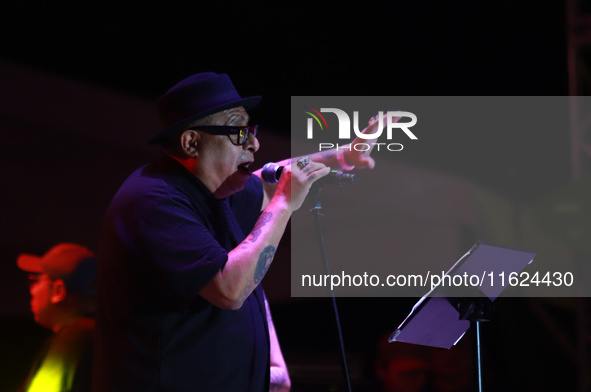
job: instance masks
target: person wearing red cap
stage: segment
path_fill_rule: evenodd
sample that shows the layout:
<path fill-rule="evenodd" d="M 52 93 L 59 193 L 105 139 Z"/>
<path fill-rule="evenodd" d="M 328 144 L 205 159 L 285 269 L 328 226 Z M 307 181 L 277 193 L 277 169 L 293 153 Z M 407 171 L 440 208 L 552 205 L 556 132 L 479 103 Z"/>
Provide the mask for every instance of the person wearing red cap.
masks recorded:
<path fill-rule="evenodd" d="M 94 321 L 94 306 L 96 271 L 96 259 L 94 254 L 85 247 L 70 243 L 61 243 L 54 246 L 42 256 L 21 253 L 17 260 L 18 267 L 29 274 L 31 301 L 31 308 L 36 322 L 54 333 L 44 345 L 31 369 L 27 379 L 21 388 L 23 392 L 91 391 L 91 369 Z"/>
<path fill-rule="evenodd" d="M 249 126 L 248 110 L 258 104 L 262 97 L 241 98 L 227 75 L 207 72 L 190 76 L 172 87 L 157 102 L 163 130 L 149 141 L 161 146 L 163 154 L 158 160 L 135 171 L 122 185 L 109 206 L 99 249 L 98 299 L 94 373 L 95 391 L 252 391 L 289 390 L 290 381 L 274 328 L 266 299 L 260 283 L 269 267 L 292 212 L 300 207 L 313 183 L 330 172 L 329 166 L 339 167 L 339 156 L 329 151 L 279 163 L 284 167 L 277 184 L 261 182 L 261 171 L 251 173 L 249 167 L 259 146 L 256 126 Z M 373 166 L 369 153 L 351 149 L 345 158 L 348 165 Z"/>

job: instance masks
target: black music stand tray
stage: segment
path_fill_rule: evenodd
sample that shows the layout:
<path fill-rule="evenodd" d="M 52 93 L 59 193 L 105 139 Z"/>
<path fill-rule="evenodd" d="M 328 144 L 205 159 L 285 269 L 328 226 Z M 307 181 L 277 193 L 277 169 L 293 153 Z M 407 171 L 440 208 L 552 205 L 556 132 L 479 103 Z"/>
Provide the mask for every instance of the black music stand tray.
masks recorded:
<path fill-rule="evenodd" d="M 435 287 L 419 300 L 405 319 L 389 338 L 390 343 L 396 341 L 449 349 L 459 341 L 470 327 L 472 327 L 472 349 L 474 358 L 475 380 L 476 390 L 482 391 L 481 353 L 480 346 L 480 322 L 490 320 L 493 302 L 508 285 L 510 273 L 520 273 L 534 259 L 535 252 L 500 247 L 478 242 L 461 258 L 456 262 L 446 274 L 452 278 L 456 276 L 475 275 L 480 277 L 482 284 L 477 287 L 450 288 L 439 285 Z M 500 280 L 504 273 L 504 283 Z"/>

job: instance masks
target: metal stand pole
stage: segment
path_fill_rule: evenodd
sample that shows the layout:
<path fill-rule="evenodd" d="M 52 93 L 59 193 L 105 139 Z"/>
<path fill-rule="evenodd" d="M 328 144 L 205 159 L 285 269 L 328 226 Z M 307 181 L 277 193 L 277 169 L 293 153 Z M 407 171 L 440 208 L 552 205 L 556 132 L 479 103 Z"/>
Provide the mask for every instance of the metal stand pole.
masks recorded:
<path fill-rule="evenodd" d="M 321 187 L 315 185 L 311 188 L 310 193 L 313 198 L 312 207 L 310 211 L 314 218 L 316 226 L 325 272 L 325 274 L 330 275 L 330 270 L 327 256 L 321 219 L 322 211 L 322 206 L 319 197 Z M 340 346 L 340 352 L 342 369 L 345 383 L 349 392 L 352 391 L 351 386 L 346 358 L 343 335 L 342 334 L 340 319 L 336 299 L 334 292 L 331 287 L 331 296 L 336 325 Z"/>
<path fill-rule="evenodd" d="M 482 392 L 482 364 L 481 351 L 480 328 L 480 321 L 471 321 L 470 324 L 472 345 L 473 347 L 474 371 L 474 381 L 475 391 Z"/>
<path fill-rule="evenodd" d="M 465 298 L 452 300 L 452 304 L 455 304 L 459 312 L 459 316 L 460 320 L 468 320 L 470 323 L 472 349 L 474 365 L 473 378 L 474 389 L 479 392 L 483 392 L 483 383 L 481 339 L 481 321 L 490 321 L 493 310 L 493 303 L 485 296 L 480 298 Z"/>

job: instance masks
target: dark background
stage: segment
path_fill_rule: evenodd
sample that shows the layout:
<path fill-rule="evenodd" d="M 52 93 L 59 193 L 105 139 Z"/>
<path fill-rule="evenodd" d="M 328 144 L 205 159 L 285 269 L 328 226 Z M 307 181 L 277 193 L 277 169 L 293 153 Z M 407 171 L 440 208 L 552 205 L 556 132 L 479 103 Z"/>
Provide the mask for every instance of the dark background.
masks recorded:
<path fill-rule="evenodd" d="M 252 113 L 253 120 L 278 137 L 270 153 L 289 153 L 290 96 L 299 95 L 568 95 L 565 3 L 561 1 L 469 1 L 445 2 L 433 0 L 318 4 L 314 3 L 208 3 L 196 2 L 32 1 L 4 2 L 0 7 L 0 60 L 18 67 L 35 70 L 152 102 L 174 83 L 195 72 L 210 71 L 229 73 L 242 95 L 264 95 L 263 104 Z M 487 370 L 504 390 L 574 390 L 576 383 L 576 360 L 565 352 L 563 339 L 538 326 L 530 300 L 516 298 L 498 306 L 507 310 L 484 328 L 488 338 Z M 432 150 L 403 157 L 409 163 L 454 173 L 480 182 L 525 204 L 537 196 L 539 190 L 549 191 L 563 185 L 570 177 L 569 131 L 557 130 L 556 135 L 539 135 L 532 129 L 517 135 L 499 135 L 485 153 L 493 155 L 509 138 L 517 147 L 506 152 L 505 167 L 488 167 L 485 159 L 469 165 L 443 159 L 448 152 Z M 328 300 L 291 300 L 272 289 L 278 285 L 266 282 L 283 348 L 294 379 L 294 390 L 328 389 L 339 382 L 337 346 Z M 371 360 L 378 337 L 396 327 L 414 303 L 413 299 L 375 299 L 369 302 L 365 299 L 339 299 L 345 340 L 352 359 L 352 370 L 360 385 L 371 383 Z M 15 192 L 32 168 L 46 169 L 49 177 L 85 158 L 76 147 L 76 137 L 58 143 L 50 135 L 32 140 L 14 133 L 3 135 L 5 164 L 12 164 L 4 192 Z M 42 235 L 12 237 L 8 226 L 1 241 L 3 273 L 15 281 L 15 290 L 27 290 L 12 264 L 20 252 L 42 253 L 55 243 L 70 240 L 94 244 L 101 225 L 93 220 L 79 232 L 73 223 L 49 221 Z M 12 365 L 3 365 L 1 382 L 11 388 L 26 370 L 27 362 L 45 333 L 28 318 L 12 316 L 25 313 L 22 309 L 3 316 L 3 348 Z M 131 158 L 115 145 L 93 164 L 96 181 L 121 181 L 145 155 Z M 527 192 L 519 187 L 521 177 L 529 173 L 512 170 L 512 160 L 524 151 L 549 174 L 540 179 L 539 188 Z M 543 303 L 574 345 L 575 318 L 572 308 Z M 116 186 L 96 190 L 99 210 L 105 207 Z M 49 207 L 58 210 L 76 201 L 72 195 L 64 195 L 60 203 Z M 266 279 L 284 279 L 275 264 Z M 23 226 L 41 218 L 19 217 Z M 70 211 L 63 218 L 81 220 L 80 216 Z M 463 140 L 478 140 L 478 134 L 462 135 Z M 7 206 L 1 213 L 13 218 L 14 211 Z M 27 307 L 20 294 L 13 294 L 20 299 L 14 306 Z M 86 121 L 99 124 L 102 112 Z M 10 292 L 1 301 L 11 304 Z M 114 172 L 102 172 L 101 167 L 110 167 Z M 37 94 L 33 88 L 22 94 Z"/>

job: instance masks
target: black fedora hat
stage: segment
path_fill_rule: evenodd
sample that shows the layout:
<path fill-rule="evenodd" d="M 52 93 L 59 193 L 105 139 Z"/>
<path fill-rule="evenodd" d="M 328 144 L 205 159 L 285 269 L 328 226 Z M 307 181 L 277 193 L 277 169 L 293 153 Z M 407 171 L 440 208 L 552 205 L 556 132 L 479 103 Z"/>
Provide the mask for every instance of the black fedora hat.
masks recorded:
<path fill-rule="evenodd" d="M 192 122 L 215 113 L 232 108 L 242 106 L 247 110 L 256 106 L 261 100 L 261 96 L 255 96 L 243 98 L 239 95 L 228 75 L 209 72 L 204 72 L 187 77 L 168 90 L 157 102 L 158 112 L 163 129 L 149 141 L 150 144 L 159 143 L 168 135 L 180 130 Z"/>

